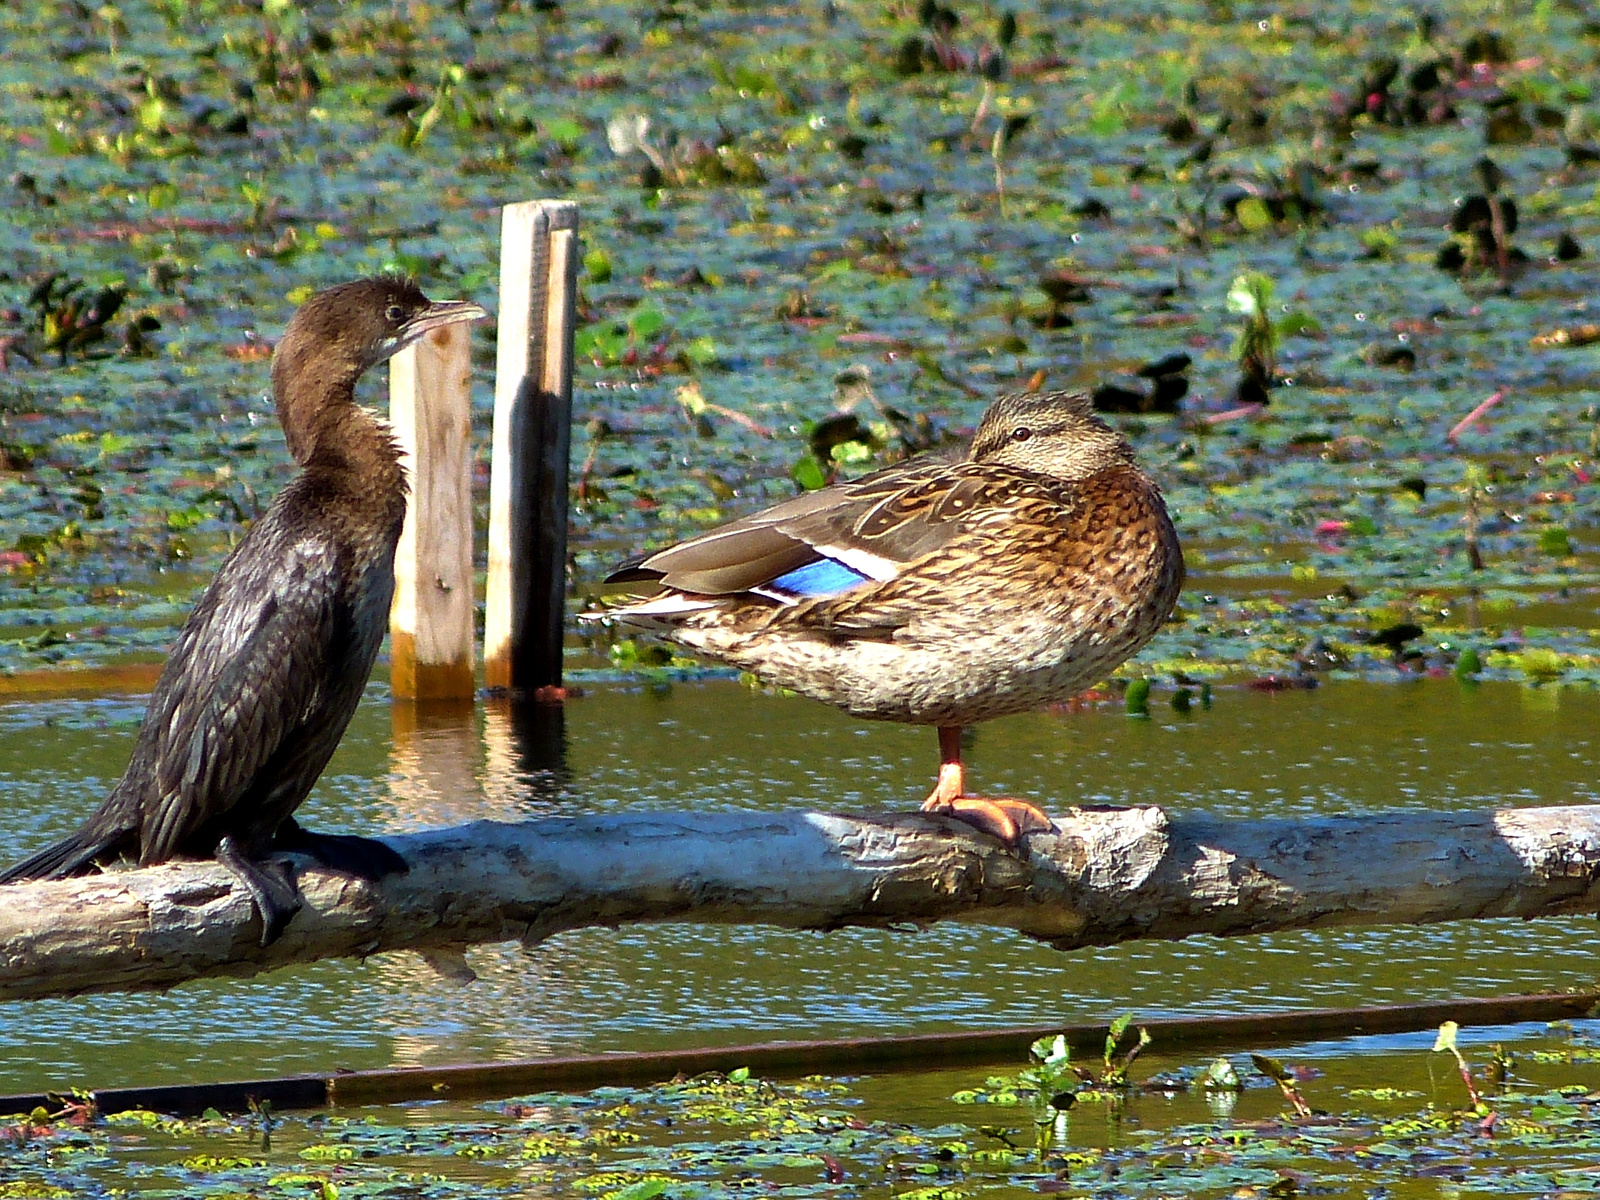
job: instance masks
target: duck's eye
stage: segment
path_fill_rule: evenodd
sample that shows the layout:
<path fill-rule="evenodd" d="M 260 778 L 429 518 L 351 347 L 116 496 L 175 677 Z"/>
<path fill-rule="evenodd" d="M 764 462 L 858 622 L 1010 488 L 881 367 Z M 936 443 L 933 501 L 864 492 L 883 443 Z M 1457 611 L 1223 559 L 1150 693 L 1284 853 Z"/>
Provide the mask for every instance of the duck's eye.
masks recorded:
<path fill-rule="evenodd" d="M 403 307 L 397 303 L 391 303 L 385 310 L 385 317 L 390 323 L 397 324 L 401 322 L 405 315 Z"/>
<path fill-rule="evenodd" d="M 1020 427 L 1013 430 L 1010 436 L 1013 442 L 1024 442 L 1030 439 L 1033 435 L 1031 429 L 1024 427 Z"/>

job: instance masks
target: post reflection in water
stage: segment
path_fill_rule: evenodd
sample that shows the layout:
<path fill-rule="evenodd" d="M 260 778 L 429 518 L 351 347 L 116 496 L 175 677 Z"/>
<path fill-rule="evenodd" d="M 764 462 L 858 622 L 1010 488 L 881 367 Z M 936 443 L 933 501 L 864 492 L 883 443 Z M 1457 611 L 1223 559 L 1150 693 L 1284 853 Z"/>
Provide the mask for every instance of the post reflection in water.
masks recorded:
<path fill-rule="evenodd" d="M 392 741 L 389 789 L 396 827 L 411 829 L 452 825 L 489 816 L 477 778 L 480 744 L 475 704 L 469 700 L 395 701 L 391 707 Z"/>
<path fill-rule="evenodd" d="M 410 829 L 447 826 L 483 819 L 519 821 L 560 812 L 562 797 L 570 786 L 564 706 L 526 703 L 495 698 L 479 709 L 473 701 L 395 702 L 392 707 L 392 738 L 390 784 L 395 826 Z"/>
<path fill-rule="evenodd" d="M 519 822 L 560 813 L 562 797 L 570 785 L 564 706 L 494 698 L 480 708 L 472 701 L 397 701 L 391 706 L 392 744 L 389 785 L 394 827 L 412 829 L 457 825 L 485 819 Z M 460 955 L 396 953 L 373 958 L 389 1022 L 398 1031 L 390 1042 L 393 1066 L 434 1064 L 456 1056 L 462 1037 L 492 1039 L 499 1057 L 527 1057 L 552 1053 L 553 1045 L 538 1021 L 522 1022 L 510 1038 L 489 1029 L 472 1029 L 477 1005 L 439 1004 L 441 990 L 471 984 L 474 972 Z M 513 955 L 520 990 L 539 997 L 543 1010 L 560 1012 L 565 973 L 547 971 L 548 954 L 508 947 L 488 952 L 500 960 Z M 432 1018 L 418 1021 L 424 1011 Z"/>
<path fill-rule="evenodd" d="M 484 708 L 484 743 L 486 754 L 483 788 L 492 801 L 527 817 L 556 813 L 571 782 L 564 705 L 528 702 L 496 697 L 487 701 Z"/>

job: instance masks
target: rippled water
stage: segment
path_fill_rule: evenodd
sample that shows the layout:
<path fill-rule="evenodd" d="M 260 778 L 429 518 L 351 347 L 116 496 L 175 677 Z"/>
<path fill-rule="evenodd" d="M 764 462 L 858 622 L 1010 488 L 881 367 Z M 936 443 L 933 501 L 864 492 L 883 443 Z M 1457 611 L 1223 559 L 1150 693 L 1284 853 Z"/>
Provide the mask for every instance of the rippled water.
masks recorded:
<path fill-rule="evenodd" d="M 905 1032 L 1107 1018 L 1131 1009 L 1143 1016 L 1408 1001 L 1592 985 L 1597 937 L 1592 919 L 1307 931 L 1224 941 L 1206 938 L 1060 953 L 1000 930 L 946 925 L 918 933 L 850 930 L 828 934 L 678 925 L 572 932 L 534 949 L 491 945 L 468 953 L 480 979 L 465 987 L 445 981 L 409 954 L 307 966 L 256 980 L 192 983 L 165 995 L 115 995 L 0 1005 L 0 1091 L 232 1078 L 587 1050 L 643 1049 L 788 1037 Z M 1133 721 L 1113 707 L 1018 717 L 982 727 L 969 759 L 979 788 L 1038 797 L 1050 808 L 1069 802 L 1154 803 L 1239 816 L 1593 802 L 1600 694 L 1432 679 L 1397 686 L 1338 682 L 1310 692 L 1219 691 L 1212 710 Z M 402 829 L 471 819 L 620 808 L 909 808 L 925 794 L 938 759 L 932 731 L 857 723 L 819 705 L 717 681 L 650 688 L 600 685 L 566 707 L 565 728 L 517 726 L 494 709 L 416 716 L 375 686 L 303 815 L 315 828 Z M 143 705 L 137 697 L 0 704 L 0 859 L 11 859 L 70 827 L 122 770 Z"/>

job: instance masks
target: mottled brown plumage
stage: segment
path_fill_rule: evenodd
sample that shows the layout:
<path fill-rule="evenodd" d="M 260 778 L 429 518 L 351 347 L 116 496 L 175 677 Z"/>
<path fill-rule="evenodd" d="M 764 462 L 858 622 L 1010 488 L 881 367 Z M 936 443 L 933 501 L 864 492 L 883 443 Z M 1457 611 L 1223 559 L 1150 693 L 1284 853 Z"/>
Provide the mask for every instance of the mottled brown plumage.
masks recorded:
<path fill-rule="evenodd" d="M 0 881 L 70 876 L 123 853 L 148 866 L 180 855 L 216 858 L 233 870 L 254 900 L 263 923 L 262 945 L 274 941 L 301 904 L 291 876 L 263 860 L 273 847 L 303 849 L 332 864 L 370 876 L 405 868 L 393 850 L 368 839 L 313 835 L 299 829 L 292 818 L 341 739 L 370 674 L 387 622 L 394 584 L 393 557 L 405 513 L 406 481 L 388 424 L 354 402 L 355 383 L 363 372 L 439 326 L 487 315 L 471 302 L 432 303 L 409 281 L 381 277 L 342 285 L 315 295 L 293 317 L 275 354 L 272 376 L 277 409 L 291 454 L 302 469 L 248 532 L 199 600 L 175 643 L 149 702 L 128 770 L 78 832 L 1 874 Z"/>
<path fill-rule="evenodd" d="M 1015 393 L 998 399 L 985 414 L 965 460 L 922 458 L 800 497 L 632 563 L 611 577 L 618 581 L 660 581 L 665 593 L 608 614 L 623 621 L 663 631 L 683 645 L 865 718 L 938 725 L 945 763 L 928 807 L 964 815 L 1014 841 L 1020 830 L 964 797 L 958 727 L 1065 699 L 1102 679 L 1152 638 L 1176 602 L 1184 571 L 1177 538 L 1159 491 L 1138 466 L 1125 439 L 1093 414 L 1087 397 L 1070 393 Z M 1043 816 L 1023 809 L 1023 820 L 1037 827 Z"/>

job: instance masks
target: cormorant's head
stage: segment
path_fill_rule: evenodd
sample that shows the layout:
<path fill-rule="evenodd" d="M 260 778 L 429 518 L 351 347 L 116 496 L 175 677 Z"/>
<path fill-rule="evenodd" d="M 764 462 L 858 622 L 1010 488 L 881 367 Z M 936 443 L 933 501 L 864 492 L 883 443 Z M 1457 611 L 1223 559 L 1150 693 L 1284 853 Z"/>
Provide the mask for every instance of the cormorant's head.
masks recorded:
<path fill-rule="evenodd" d="M 1091 396 L 1083 392 L 1014 392 L 998 398 L 986 411 L 975 434 L 970 451 L 971 460 L 1004 464 L 1067 480 L 1084 479 L 1108 467 L 1133 461 L 1132 450 L 1125 438 L 1093 412 Z"/>
<path fill-rule="evenodd" d="M 482 319 L 489 314 L 478 304 L 465 300 L 431 302 L 410 279 L 386 275 L 338 285 L 315 294 L 294 313 L 273 357 L 272 378 L 279 413 L 293 457 L 302 463 L 310 450 L 316 417 L 330 405 L 349 402 L 359 375 L 435 329 L 454 323 Z"/>
<path fill-rule="evenodd" d="M 316 293 L 300 307 L 289 323 L 279 348 L 303 349 L 356 375 L 382 362 L 432 330 L 448 324 L 480 319 L 488 315 L 482 307 L 470 301 L 431 302 L 410 279 L 388 275 L 345 283 Z"/>

